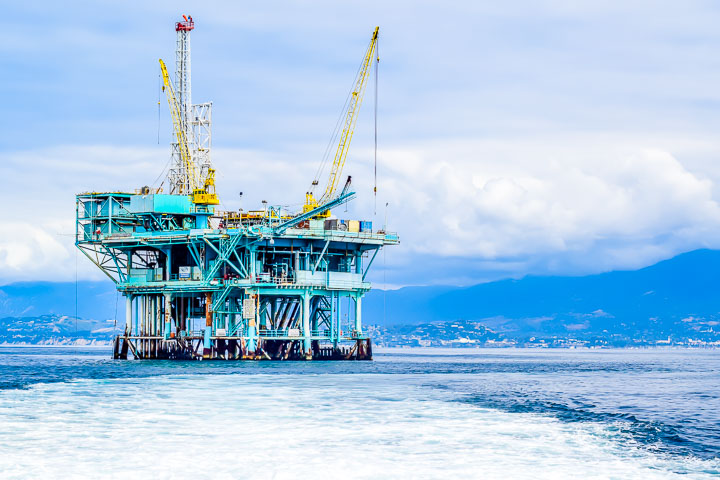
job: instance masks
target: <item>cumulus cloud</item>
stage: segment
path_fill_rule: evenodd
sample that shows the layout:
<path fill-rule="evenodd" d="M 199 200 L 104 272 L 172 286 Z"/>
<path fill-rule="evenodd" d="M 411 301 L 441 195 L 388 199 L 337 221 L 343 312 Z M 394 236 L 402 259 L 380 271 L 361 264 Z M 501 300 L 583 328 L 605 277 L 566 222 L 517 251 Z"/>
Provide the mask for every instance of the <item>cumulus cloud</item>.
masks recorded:
<path fill-rule="evenodd" d="M 265 4 L 210 4 L 193 7 L 198 26 L 193 39 L 193 99 L 214 100 L 214 157 L 223 209 L 254 208 L 263 200 L 297 209 L 310 182 L 372 26 L 381 25 L 379 192 L 374 199 L 370 102 L 363 106 L 345 173 L 352 175 L 359 199 L 336 215 L 371 220 L 399 232 L 403 242 L 378 260 L 373 278 L 390 284 L 469 283 L 531 273 L 584 273 L 640 267 L 697 247 L 719 247 L 720 143 L 717 139 L 717 76 L 710 58 L 720 47 L 716 7 L 706 2 L 639 2 L 610 5 L 549 0 L 514 4 L 458 2 L 435 4 L 371 2 L 359 10 L 351 4 L 324 2 L 311 6 L 292 1 L 280 17 Z M 172 56 L 175 15 L 163 5 L 147 4 L 129 18 L 124 6 L 75 9 L 58 24 L 56 6 L 48 4 L 42 12 L 18 3 L 4 16 L 8 28 L 0 29 L 1 49 L 9 63 L 0 83 L 8 98 L 4 128 L 0 129 L 0 203 L 0 283 L 26 278 L 67 279 L 74 273 L 73 226 L 75 192 L 132 189 L 148 184 L 159 186 L 168 157 L 169 122 L 164 103 L 161 117 L 162 147 L 140 148 L 155 141 L 157 129 L 157 58 Z M 86 278 L 100 274 L 81 256 L 79 276 Z M 340 28 L 335 18 L 349 19 Z"/>
<path fill-rule="evenodd" d="M 74 249 L 75 194 L 88 191 L 132 191 L 145 183 L 151 183 L 161 172 L 168 156 L 164 149 L 139 149 L 105 146 L 66 146 L 43 149 L 0 153 L 0 177 L 3 181 L 3 187 L 0 191 L 0 204 L 5 205 L 0 215 L 0 283 L 24 280 L 67 281 L 75 278 L 76 273 L 80 279 L 94 279 L 107 278 Z"/>
<path fill-rule="evenodd" d="M 401 232 L 405 242 L 401 256 L 407 269 L 421 258 L 438 257 L 447 259 L 450 270 L 434 269 L 427 271 L 428 278 L 441 281 L 452 278 L 464 284 L 483 277 L 489 261 L 495 274 L 506 263 L 505 274 L 544 273 L 586 273 L 625 268 L 638 268 L 687 250 L 705 247 L 720 248 L 720 206 L 714 195 L 714 183 L 710 176 L 689 170 L 674 156 L 665 150 L 588 141 L 572 145 L 548 142 L 522 141 L 510 143 L 462 141 L 420 145 L 413 149 L 391 149 L 383 153 L 384 175 L 379 187 L 391 205 L 391 227 Z M 473 260 L 468 263 L 453 264 L 452 259 Z"/>
<path fill-rule="evenodd" d="M 448 282 L 465 283 L 503 276 L 530 273 L 591 273 L 613 269 L 638 268 L 694 248 L 720 247 L 720 206 L 714 195 L 716 180 L 706 172 L 689 169 L 669 151 L 627 142 L 624 138 L 586 137 L 571 143 L 563 139 L 521 139 L 510 142 L 486 141 L 423 142 L 381 150 L 378 208 L 373 205 L 371 152 L 360 150 L 348 164 L 347 173 L 352 174 L 359 196 L 347 214 L 341 209 L 336 215 L 373 219 L 379 226 L 385 222 L 385 202 L 389 203 L 387 228 L 401 232 L 402 246 L 389 250 L 393 284 L 414 281 L 429 283 Z M 267 197 L 273 189 L 278 203 L 298 201 L 315 163 L 277 156 L 272 158 L 253 152 L 229 154 L 239 174 L 226 178 L 225 185 L 243 185 L 253 199 L 253 187 Z M 437 264 L 438 268 L 423 269 L 423 265 Z M 268 186 L 266 178 L 273 178 L 274 186 Z"/>
<path fill-rule="evenodd" d="M 10 222 L 5 224 L 5 228 L 0 234 L 0 269 L 11 272 L 11 275 L 36 274 L 38 269 L 42 269 L 53 263 L 64 263 L 69 255 L 67 251 L 62 244 L 45 230 L 28 224 Z"/>
<path fill-rule="evenodd" d="M 5 223 L 4 228 L 0 230 L 0 284 L 18 281 L 40 280 L 45 281 L 72 281 L 76 276 L 81 279 L 102 279 L 103 275 L 83 258 L 74 248 L 72 235 L 59 232 L 71 232 L 72 222 L 61 222 L 65 225 L 59 228 L 58 222 L 38 223 L 9 221 Z"/>
<path fill-rule="evenodd" d="M 347 207 L 336 208 L 336 216 L 373 220 L 377 229 L 384 224 L 401 235 L 402 244 L 387 251 L 385 282 L 394 285 L 422 283 L 467 283 L 529 273 L 589 273 L 612 269 L 641 267 L 681 252 L 702 247 L 720 247 L 720 206 L 713 195 L 714 179 L 700 171 L 691 171 L 670 152 L 615 141 L 587 138 L 572 144 L 547 140 L 423 142 L 380 150 L 378 200 L 372 196 L 373 165 L 371 151 L 360 149 L 352 154 L 345 173 L 352 175 L 359 198 Z M 3 212 L 6 227 L 0 235 L 0 268 L 2 281 L 22 279 L 72 278 L 74 271 L 73 223 L 74 217 L 74 194 L 82 191 L 131 190 L 159 178 L 168 159 L 166 150 L 99 147 L 65 147 L 5 155 L 0 174 L 21 179 L 0 193 L 0 200 L 8 204 L 23 195 L 41 167 L 45 172 L 41 180 L 42 195 L 30 195 L 24 209 Z M 222 210 L 258 208 L 262 199 L 297 212 L 317 166 L 309 147 L 299 145 L 293 154 L 258 150 L 219 149 L 214 152 Z M 81 256 L 80 277 L 98 278 L 98 272 Z"/>

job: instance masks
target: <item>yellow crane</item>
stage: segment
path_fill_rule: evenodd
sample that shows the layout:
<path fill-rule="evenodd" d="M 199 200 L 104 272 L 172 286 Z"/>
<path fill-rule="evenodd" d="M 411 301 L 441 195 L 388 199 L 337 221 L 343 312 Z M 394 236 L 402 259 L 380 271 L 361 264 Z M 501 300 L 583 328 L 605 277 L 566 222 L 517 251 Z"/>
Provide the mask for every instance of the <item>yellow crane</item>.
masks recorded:
<path fill-rule="evenodd" d="M 166 94 L 171 115 L 175 134 L 177 141 L 179 154 L 182 160 L 186 170 L 187 182 L 187 191 L 178 193 L 185 193 L 191 195 L 194 204 L 219 204 L 219 200 L 216 194 L 214 180 L 215 170 L 211 168 L 207 170 L 206 177 L 201 180 L 196 170 L 196 166 L 190 152 L 186 129 L 184 128 L 180 105 L 178 101 L 164 61 L 159 58 L 163 81 L 163 90 Z"/>
<path fill-rule="evenodd" d="M 215 169 L 209 168 L 203 182 L 203 187 L 194 189 L 192 195 L 193 203 L 197 204 L 214 205 L 219 205 L 219 199 L 215 190 Z"/>
<path fill-rule="evenodd" d="M 353 89 L 350 94 L 346 109 L 341 116 L 344 120 L 343 127 L 338 146 L 335 153 L 327 185 L 324 194 L 317 200 L 312 190 L 319 184 L 319 178 L 322 168 L 318 172 L 318 174 L 314 180 L 310 191 L 306 193 L 306 199 L 303 209 L 303 213 L 308 212 L 329 201 L 335 196 L 338 185 L 347 156 L 349 147 L 354 131 L 360 107 L 362 103 L 372 62 L 377 53 L 377 44 L 379 27 L 375 27 L 372 37 L 355 80 Z M 330 217 L 330 211 L 328 210 L 317 216 L 322 217 Z"/>

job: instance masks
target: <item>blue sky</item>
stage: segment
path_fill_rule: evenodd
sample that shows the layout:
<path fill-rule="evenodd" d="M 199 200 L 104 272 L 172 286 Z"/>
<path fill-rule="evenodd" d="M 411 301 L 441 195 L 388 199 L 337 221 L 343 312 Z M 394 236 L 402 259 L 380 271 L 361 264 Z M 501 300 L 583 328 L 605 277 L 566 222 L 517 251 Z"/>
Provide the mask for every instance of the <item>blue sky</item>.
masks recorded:
<path fill-rule="evenodd" d="M 239 191 L 244 191 L 243 208 L 263 201 L 296 207 L 311 181 L 374 25 L 380 25 L 379 177 L 377 211 L 372 198 L 372 102 L 364 105 L 346 169 L 358 188 L 358 201 L 337 215 L 384 222 L 386 202 L 389 228 L 400 232 L 402 244 L 385 252 L 385 270 L 376 262 L 375 281 L 391 287 L 412 284 L 467 284 L 525 274 L 581 274 L 641 267 L 691 249 L 720 247 L 720 8 L 712 2 L 624 2 L 512 1 L 506 2 L 266 2 L 261 4 L 168 2 L 17 3 L 5 7 L 0 22 L 0 82 L 3 105 L 0 142 L 0 283 L 34 279 L 67 280 L 74 278 L 76 257 L 72 244 L 75 192 L 90 190 L 130 190 L 155 181 L 169 159 L 170 124 L 163 98 L 158 145 L 158 57 L 173 61 L 175 42 L 174 22 L 184 13 L 193 14 L 193 101 L 214 101 L 213 158 L 219 172 L 218 189 L 226 209 L 240 208 Z M 80 278 L 99 278 L 89 263 L 80 258 L 77 269 Z"/>

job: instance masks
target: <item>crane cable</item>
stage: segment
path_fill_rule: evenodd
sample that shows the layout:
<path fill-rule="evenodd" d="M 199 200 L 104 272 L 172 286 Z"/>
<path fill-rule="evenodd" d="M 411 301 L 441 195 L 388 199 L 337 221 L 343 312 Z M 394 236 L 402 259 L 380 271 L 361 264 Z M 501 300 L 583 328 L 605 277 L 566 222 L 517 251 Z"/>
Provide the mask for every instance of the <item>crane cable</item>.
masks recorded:
<path fill-rule="evenodd" d="M 349 106 L 353 98 L 353 93 L 357 84 L 359 76 L 363 69 L 364 64 L 362 61 L 357 70 L 350 90 L 346 98 L 343 106 L 337 119 L 336 124 L 321 161 L 312 184 L 309 190 L 310 192 L 314 192 L 315 187 L 317 186 L 326 166 L 331 163 L 330 160 L 330 156 L 332 149 L 337 143 L 338 136 L 343 132 L 343 121 L 346 117 Z M 374 39 L 377 53 L 378 38 Z M 371 45 L 374 40 L 371 40 Z"/>
<path fill-rule="evenodd" d="M 376 57 L 375 72 L 374 105 L 374 190 L 373 188 L 374 196 L 374 213 L 376 216 L 377 204 L 377 128 L 378 106 L 378 81 L 379 59 L 379 37 L 376 41 Z"/>
<path fill-rule="evenodd" d="M 332 149 L 336 146 L 338 137 L 342 131 L 342 123 L 350 103 L 352 99 L 352 95 L 357 78 L 362 68 L 362 63 L 356 72 L 355 79 L 338 116 L 334 129 L 329 140 L 322 158 L 317 170 L 315 177 L 309 191 L 314 193 L 314 188 L 317 186 L 326 166 L 330 163 L 330 156 Z"/>
<path fill-rule="evenodd" d="M 162 83 L 162 72 L 160 72 L 158 76 L 158 100 L 157 104 L 158 110 L 158 117 L 157 140 L 157 144 L 160 145 L 160 140 L 161 118 L 161 105 Z"/>
<path fill-rule="evenodd" d="M 161 107 L 162 85 L 163 82 L 162 77 L 162 70 L 160 67 L 160 71 L 158 75 L 158 100 L 157 104 L 158 108 L 158 121 L 157 138 L 158 146 L 160 143 L 161 119 Z M 162 170 L 156 179 L 151 184 L 154 190 L 159 193 L 163 187 L 165 180 L 161 182 L 159 187 L 155 188 L 155 187 L 162 176 L 164 176 L 166 172 L 169 168 L 172 160 L 171 156 Z"/>

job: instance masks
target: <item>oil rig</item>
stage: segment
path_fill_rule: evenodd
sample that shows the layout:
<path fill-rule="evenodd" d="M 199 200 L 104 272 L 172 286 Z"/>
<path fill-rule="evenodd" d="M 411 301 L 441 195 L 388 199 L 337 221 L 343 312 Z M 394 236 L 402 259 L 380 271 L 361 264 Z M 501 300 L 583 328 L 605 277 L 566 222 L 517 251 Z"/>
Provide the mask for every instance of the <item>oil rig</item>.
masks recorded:
<path fill-rule="evenodd" d="M 323 168 L 319 172 L 306 195 L 302 211 L 292 212 L 264 202 L 261 210 L 219 212 L 211 154 L 212 103 L 191 103 L 190 35 L 196 26 L 190 15 L 175 24 L 177 39 L 174 82 L 161 59 L 162 88 L 166 95 L 173 125 L 170 166 L 165 180 L 159 188 L 143 187 L 132 192 L 89 192 L 76 195 L 76 247 L 113 281 L 126 302 L 124 331 L 114 338 L 113 357 L 117 359 L 179 359 L 364 360 L 372 359 L 372 341 L 362 327 L 362 298 L 372 287 L 365 277 L 382 246 L 399 244 L 398 235 L 383 229 L 373 230 L 372 222 L 337 218 L 330 211 L 354 198 L 349 176 L 341 190 L 342 173 L 372 67 L 377 68 L 377 45 L 379 28 L 375 28 L 333 137 L 338 142 L 333 154 L 330 148 L 324 163 L 330 166 L 324 193 L 315 193 Z"/>

